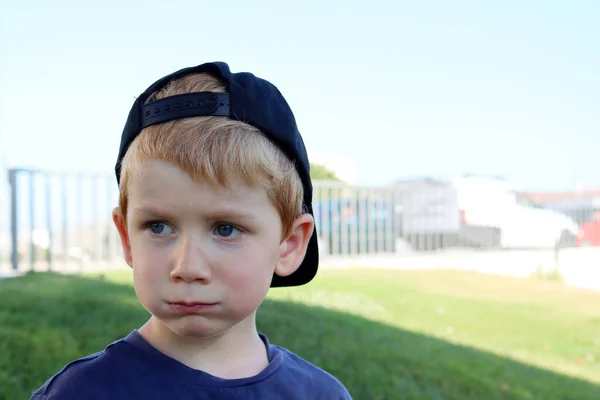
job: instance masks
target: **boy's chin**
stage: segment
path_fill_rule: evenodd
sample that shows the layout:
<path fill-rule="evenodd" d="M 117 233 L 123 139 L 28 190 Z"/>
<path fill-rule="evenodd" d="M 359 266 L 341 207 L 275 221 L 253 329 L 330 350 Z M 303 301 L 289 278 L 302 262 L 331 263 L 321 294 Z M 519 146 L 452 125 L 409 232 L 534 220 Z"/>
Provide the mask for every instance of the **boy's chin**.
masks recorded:
<path fill-rule="evenodd" d="M 234 324 L 211 320 L 200 316 L 188 316 L 186 317 L 176 319 L 178 320 L 161 321 L 166 327 L 176 335 L 183 338 L 194 339 L 207 339 L 216 338 L 225 334 L 237 324 Z"/>

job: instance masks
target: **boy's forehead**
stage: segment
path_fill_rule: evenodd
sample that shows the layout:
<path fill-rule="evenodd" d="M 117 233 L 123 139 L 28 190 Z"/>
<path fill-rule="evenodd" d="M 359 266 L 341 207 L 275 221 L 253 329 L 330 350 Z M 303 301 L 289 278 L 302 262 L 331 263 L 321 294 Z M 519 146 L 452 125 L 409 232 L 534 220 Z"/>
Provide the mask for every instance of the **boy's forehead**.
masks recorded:
<path fill-rule="evenodd" d="M 129 196 L 132 201 L 150 198 L 157 200 L 161 199 L 168 200 L 177 200 L 183 196 L 205 195 L 215 201 L 234 202 L 241 205 L 246 204 L 250 206 L 267 200 L 266 188 L 262 186 L 250 186 L 238 175 L 231 175 L 227 185 L 218 183 L 208 177 L 194 176 L 169 162 L 154 159 L 141 163 L 136 163 L 132 168 L 132 173 L 129 182 Z"/>

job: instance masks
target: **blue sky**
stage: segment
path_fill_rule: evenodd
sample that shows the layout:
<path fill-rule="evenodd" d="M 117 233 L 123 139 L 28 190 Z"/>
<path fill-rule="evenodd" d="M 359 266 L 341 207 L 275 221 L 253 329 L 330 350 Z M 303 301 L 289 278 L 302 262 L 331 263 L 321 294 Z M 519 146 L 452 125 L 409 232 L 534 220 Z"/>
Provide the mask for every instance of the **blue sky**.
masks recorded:
<path fill-rule="evenodd" d="M 0 157 L 11 166 L 69 169 L 112 173 L 123 125 L 135 96 L 160 77 L 180 68 L 216 60 L 228 61 L 233 71 L 250 71 L 275 83 L 292 105 L 310 153 L 351 158 L 356 163 L 358 184 L 382 185 L 401 178 L 428 175 L 457 175 L 467 173 L 501 176 L 528 190 L 570 190 L 577 181 L 587 187 L 600 188 L 600 11 L 599 1 L 413 1 L 326 2 L 208 1 L 26 1 L 4 0 L 0 9 Z"/>

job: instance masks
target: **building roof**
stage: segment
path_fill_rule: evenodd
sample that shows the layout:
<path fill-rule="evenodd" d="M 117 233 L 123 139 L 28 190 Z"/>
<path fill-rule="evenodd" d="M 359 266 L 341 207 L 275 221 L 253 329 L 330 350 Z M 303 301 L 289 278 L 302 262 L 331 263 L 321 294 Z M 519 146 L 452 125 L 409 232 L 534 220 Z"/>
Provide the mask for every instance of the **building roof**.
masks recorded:
<path fill-rule="evenodd" d="M 586 198 L 593 198 L 597 197 L 600 198 L 600 189 L 598 190 L 588 190 L 565 192 L 520 192 L 517 194 L 519 199 L 526 199 L 537 203 L 548 202 L 553 202 L 563 200 L 568 200 Z"/>

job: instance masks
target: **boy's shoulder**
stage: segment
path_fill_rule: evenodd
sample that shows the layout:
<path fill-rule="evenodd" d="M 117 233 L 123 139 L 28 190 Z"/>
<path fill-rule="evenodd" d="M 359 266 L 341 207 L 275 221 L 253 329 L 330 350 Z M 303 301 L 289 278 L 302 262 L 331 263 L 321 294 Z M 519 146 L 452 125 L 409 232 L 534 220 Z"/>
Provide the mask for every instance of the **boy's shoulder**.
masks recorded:
<path fill-rule="evenodd" d="M 301 398 L 323 398 L 339 400 L 347 400 L 352 398 L 343 384 L 333 375 L 321 368 L 309 362 L 288 349 L 275 345 L 271 346 L 279 351 L 283 356 L 282 368 L 284 373 L 278 377 L 280 381 L 294 387 L 297 394 L 304 394 L 297 397 Z"/>
<path fill-rule="evenodd" d="M 134 331 L 129 335 L 110 344 L 104 350 L 68 363 L 31 396 L 30 400 L 57 400 L 76 399 L 97 400 L 185 398 L 194 399 L 243 399 L 247 400 L 262 399 L 308 399 L 347 400 L 351 398 L 343 384 L 331 374 L 303 359 L 285 348 L 270 344 L 266 336 L 261 335 L 269 351 L 270 365 L 257 376 L 242 379 L 224 380 L 200 371 L 191 369 L 159 352 Z"/>
<path fill-rule="evenodd" d="M 110 344 L 100 351 L 67 363 L 64 367 L 46 381 L 42 386 L 32 393 L 30 400 L 73 399 L 103 399 L 113 390 L 115 379 L 119 379 L 119 373 L 123 367 L 122 362 L 124 358 L 121 350 L 124 339 L 120 339 Z"/>

